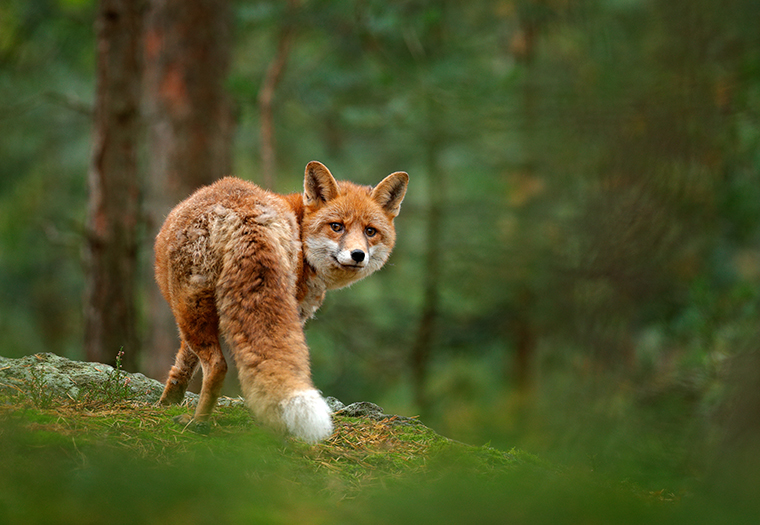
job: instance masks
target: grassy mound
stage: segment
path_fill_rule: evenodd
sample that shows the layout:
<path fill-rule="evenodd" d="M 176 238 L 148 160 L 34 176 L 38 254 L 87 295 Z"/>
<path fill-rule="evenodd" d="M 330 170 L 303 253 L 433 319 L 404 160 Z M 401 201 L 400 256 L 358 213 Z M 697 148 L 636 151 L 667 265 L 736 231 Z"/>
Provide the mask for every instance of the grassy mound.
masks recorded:
<path fill-rule="evenodd" d="M 173 422 L 173 417 L 191 410 L 186 406 L 165 408 L 134 398 L 125 390 L 119 398 L 113 385 L 101 385 L 76 396 L 48 396 L 32 379 L 0 392 L 0 524 L 114 523 L 209 524 L 242 523 L 313 524 L 528 523 L 532 524 L 694 522 L 745 522 L 741 510 L 712 509 L 695 496 L 677 497 L 666 490 L 652 493 L 620 480 L 603 479 L 595 473 L 550 465 L 521 450 L 501 451 L 488 446 L 476 447 L 449 440 L 414 419 L 380 415 L 362 416 L 337 412 L 333 437 L 314 446 L 276 435 L 256 424 L 242 405 L 216 408 L 210 433 L 199 435 Z"/>

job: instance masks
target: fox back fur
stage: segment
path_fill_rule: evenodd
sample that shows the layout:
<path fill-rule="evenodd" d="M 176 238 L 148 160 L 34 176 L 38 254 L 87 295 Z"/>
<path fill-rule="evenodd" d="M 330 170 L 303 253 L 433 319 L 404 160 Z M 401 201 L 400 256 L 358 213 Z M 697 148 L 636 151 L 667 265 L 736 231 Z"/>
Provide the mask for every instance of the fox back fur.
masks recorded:
<path fill-rule="evenodd" d="M 220 334 L 227 340 L 238 369 L 240 382 L 247 404 L 256 418 L 279 430 L 288 432 L 308 442 L 316 442 L 332 435 L 331 411 L 312 382 L 303 324 L 321 306 L 326 290 L 344 287 L 383 267 L 396 241 L 393 219 L 397 216 L 408 185 L 408 175 L 402 171 L 389 175 L 374 188 L 336 180 L 325 166 L 313 160 L 305 168 L 304 194 L 277 195 L 240 179 L 228 177 L 195 192 L 169 214 L 155 241 L 155 268 L 157 284 L 170 306 L 179 329 L 181 344 L 160 401 L 165 404 L 182 401 L 188 383 L 200 363 L 204 377 L 194 422 L 204 425 L 215 406 L 228 367 L 219 343 Z"/>

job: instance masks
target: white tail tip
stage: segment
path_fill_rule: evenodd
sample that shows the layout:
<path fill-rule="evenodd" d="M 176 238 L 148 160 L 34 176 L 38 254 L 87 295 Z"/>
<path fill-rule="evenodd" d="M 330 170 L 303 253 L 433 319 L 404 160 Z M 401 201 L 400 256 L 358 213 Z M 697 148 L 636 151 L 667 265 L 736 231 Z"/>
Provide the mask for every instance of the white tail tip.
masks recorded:
<path fill-rule="evenodd" d="M 333 433 L 333 427 L 331 417 L 331 411 L 327 404 L 318 391 L 309 389 L 297 392 L 281 403 L 282 413 L 282 419 L 288 431 L 295 436 L 309 443 L 315 443 L 327 438 Z"/>

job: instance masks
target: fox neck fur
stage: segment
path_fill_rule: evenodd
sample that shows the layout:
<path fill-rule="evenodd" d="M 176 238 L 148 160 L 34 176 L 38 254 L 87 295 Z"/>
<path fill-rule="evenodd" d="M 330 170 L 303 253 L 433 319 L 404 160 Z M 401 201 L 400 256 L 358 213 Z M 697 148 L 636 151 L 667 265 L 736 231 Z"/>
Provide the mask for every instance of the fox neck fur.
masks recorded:
<path fill-rule="evenodd" d="M 408 181 L 408 175 L 401 171 L 390 175 L 374 188 L 355 184 L 347 181 L 336 181 L 326 167 L 314 160 L 307 165 L 303 193 L 289 194 L 281 197 L 287 202 L 296 218 L 303 253 L 297 265 L 296 297 L 302 322 L 310 318 L 321 305 L 327 290 L 345 287 L 369 275 L 384 265 L 395 243 L 395 232 L 392 220 L 398 215 Z M 339 225 L 342 231 L 325 234 L 326 226 Z M 348 258 L 358 252 L 362 253 L 360 262 Z M 341 260 L 341 253 L 349 253 L 345 260 Z"/>

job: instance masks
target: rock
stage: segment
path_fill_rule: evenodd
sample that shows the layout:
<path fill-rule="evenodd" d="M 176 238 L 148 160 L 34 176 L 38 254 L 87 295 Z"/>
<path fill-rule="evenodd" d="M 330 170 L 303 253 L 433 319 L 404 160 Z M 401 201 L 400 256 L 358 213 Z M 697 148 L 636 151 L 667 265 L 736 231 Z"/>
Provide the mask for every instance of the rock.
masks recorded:
<path fill-rule="evenodd" d="M 111 395 L 114 399 L 125 398 L 136 402 L 154 403 L 158 401 L 163 390 L 163 384 L 140 373 L 128 373 L 102 363 L 74 361 L 51 353 L 42 353 L 15 359 L 0 357 L 0 393 L 23 394 L 31 397 L 37 405 L 41 401 L 62 398 L 77 400 L 83 395 L 90 393 Z M 347 406 L 334 397 L 327 397 L 326 400 L 333 413 L 350 417 L 365 417 L 377 420 L 392 418 L 399 423 L 416 423 L 417 419 L 385 414 L 381 406 L 368 402 L 356 402 Z M 242 397 L 232 398 L 223 396 L 217 402 L 217 406 L 232 406 L 245 405 Z M 197 404 L 198 394 L 187 392 L 183 403 L 193 406 Z"/>
<path fill-rule="evenodd" d="M 81 395 L 92 394 L 126 398 L 136 402 L 154 403 L 158 401 L 163 390 L 163 384 L 140 373 L 128 373 L 102 363 L 74 361 L 51 353 L 42 353 L 15 359 L 0 357 L 0 392 L 25 394 L 36 401 L 57 398 L 79 399 Z M 217 404 L 221 406 L 243 405 L 244 401 L 240 398 L 221 397 Z M 187 392 L 183 402 L 191 406 L 197 404 L 198 394 Z"/>
<path fill-rule="evenodd" d="M 345 406 L 342 402 L 337 399 L 333 397 L 326 397 L 325 400 L 329 407 L 333 413 L 337 412 L 345 408 Z"/>
<path fill-rule="evenodd" d="M 353 417 L 364 417 L 375 420 L 392 419 L 395 424 L 412 425 L 420 423 L 416 418 L 388 414 L 384 413 L 383 408 L 371 402 L 356 402 L 333 411 L 338 415 Z M 338 403 L 343 404 L 338 401 Z"/>
<path fill-rule="evenodd" d="M 340 414 L 350 417 L 359 417 L 380 418 L 391 417 L 388 415 L 384 414 L 382 407 L 370 402 L 356 402 L 346 406 L 340 410 Z"/>
<path fill-rule="evenodd" d="M 74 400 L 86 391 L 97 389 L 119 388 L 129 398 L 137 401 L 150 402 L 157 402 L 163 390 L 162 384 L 139 373 L 132 374 L 117 370 L 107 364 L 73 361 L 48 352 L 15 359 L 0 357 L 0 389 L 55 397 L 67 397 Z"/>

